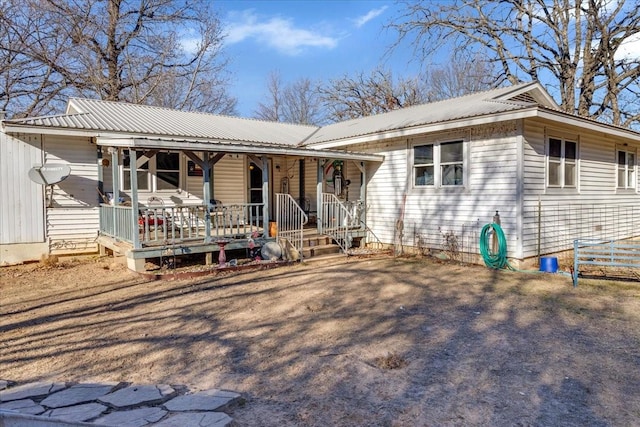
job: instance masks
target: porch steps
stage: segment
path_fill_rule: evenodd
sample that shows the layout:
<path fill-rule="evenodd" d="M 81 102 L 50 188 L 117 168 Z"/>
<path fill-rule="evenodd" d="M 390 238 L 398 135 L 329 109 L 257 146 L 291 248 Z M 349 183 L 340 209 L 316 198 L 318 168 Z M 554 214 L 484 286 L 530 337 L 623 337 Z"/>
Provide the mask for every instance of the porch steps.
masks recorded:
<path fill-rule="evenodd" d="M 303 247 L 302 251 L 303 259 L 307 259 L 320 256 L 335 254 L 340 254 L 341 250 L 339 246 L 333 242 L 331 237 L 326 235 L 318 234 L 317 230 L 313 229 L 305 229 L 303 236 Z"/>

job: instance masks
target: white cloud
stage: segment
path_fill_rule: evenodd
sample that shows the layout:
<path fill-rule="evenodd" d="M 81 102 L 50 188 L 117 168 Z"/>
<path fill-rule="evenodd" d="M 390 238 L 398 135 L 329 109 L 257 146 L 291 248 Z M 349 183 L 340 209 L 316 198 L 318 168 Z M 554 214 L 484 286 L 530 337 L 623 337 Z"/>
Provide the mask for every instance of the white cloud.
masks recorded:
<path fill-rule="evenodd" d="M 200 48 L 200 45 L 202 40 L 200 38 L 194 37 L 183 37 L 180 41 L 182 47 L 187 54 L 193 54 L 197 53 Z"/>
<path fill-rule="evenodd" d="M 616 60 L 626 59 L 635 61 L 640 60 L 640 34 L 636 34 L 629 37 L 622 42 L 621 43 L 616 52 L 615 57 Z"/>
<path fill-rule="evenodd" d="M 356 18 L 353 20 L 357 28 L 360 28 L 373 19 L 381 15 L 387 8 L 387 6 L 383 6 L 383 7 L 376 9 L 374 9 L 370 11 L 366 14 Z"/>
<path fill-rule="evenodd" d="M 247 10 L 240 13 L 230 13 L 230 22 L 226 23 L 227 36 L 225 40 L 227 44 L 233 44 L 249 39 L 265 44 L 287 55 L 296 55 L 300 53 L 307 47 L 334 48 L 338 42 L 337 38 L 324 35 L 314 31 L 295 27 L 291 20 L 278 17 L 274 17 L 264 21 L 259 21 L 258 17 L 253 10 Z"/>

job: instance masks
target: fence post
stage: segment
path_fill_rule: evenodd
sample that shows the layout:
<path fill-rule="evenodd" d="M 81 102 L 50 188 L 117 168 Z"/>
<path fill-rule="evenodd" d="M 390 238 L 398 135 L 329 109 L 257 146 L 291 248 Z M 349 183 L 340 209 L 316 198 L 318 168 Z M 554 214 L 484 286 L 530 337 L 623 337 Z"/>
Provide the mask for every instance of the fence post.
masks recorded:
<path fill-rule="evenodd" d="M 538 227 L 537 240 L 537 251 L 538 265 L 540 265 L 541 249 L 541 199 L 539 195 L 538 200 L 538 219 L 537 223 Z"/>
<path fill-rule="evenodd" d="M 495 253 L 494 254 L 498 253 L 499 246 L 495 231 L 494 232 L 492 238 L 492 253 Z M 496 210 L 496 214 L 493 217 L 493 223 L 499 225 L 500 227 L 501 223 L 499 212 L 500 211 Z"/>
<path fill-rule="evenodd" d="M 573 281 L 573 286 L 577 288 L 578 272 L 578 250 L 579 244 L 578 239 L 574 240 L 574 260 Z"/>

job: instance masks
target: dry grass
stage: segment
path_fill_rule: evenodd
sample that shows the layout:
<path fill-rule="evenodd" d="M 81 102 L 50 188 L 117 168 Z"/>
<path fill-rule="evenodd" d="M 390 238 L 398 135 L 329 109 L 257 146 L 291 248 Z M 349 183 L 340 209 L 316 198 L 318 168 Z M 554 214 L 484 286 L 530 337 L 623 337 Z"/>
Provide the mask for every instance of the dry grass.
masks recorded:
<path fill-rule="evenodd" d="M 72 381 L 123 381 L 141 383 L 185 384 L 192 390 L 220 388 L 242 392 L 247 404 L 231 414 L 238 425 L 282 426 L 545 425 L 636 425 L 640 415 L 640 283 L 584 280 L 574 289 L 569 277 L 546 274 L 528 275 L 415 258 L 350 258 L 339 264 L 302 265 L 172 281 L 147 281 L 107 258 L 47 267 L 37 264 L 0 268 L 1 379 L 21 382 L 43 380 Z"/>

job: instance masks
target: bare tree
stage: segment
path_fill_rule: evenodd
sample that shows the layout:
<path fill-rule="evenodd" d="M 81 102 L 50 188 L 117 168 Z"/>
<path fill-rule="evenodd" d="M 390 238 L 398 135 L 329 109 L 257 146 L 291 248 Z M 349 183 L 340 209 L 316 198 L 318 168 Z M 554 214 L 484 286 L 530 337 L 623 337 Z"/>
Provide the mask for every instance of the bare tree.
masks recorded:
<path fill-rule="evenodd" d="M 454 2 L 404 2 L 404 12 L 389 25 L 398 32 L 398 44 L 404 40 L 412 42 L 420 57 L 426 59 L 446 46 L 455 46 L 458 51 L 480 52 L 486 55 L 500 72 L 498 83 L 508 81 L 513 83 L 525 80 L 533 80 L 546 83 L 553 88 L 552 93 L 560 98 L 559 102 L 563 110 L 625 126 L 640 122 L 640 106 L 638 102 L 640 69 L 639 58 L 623 55 L 624 45 L 640 33 L 640 16 L 637 12 L 640 1 L 608 0 L 505 0 L 498 2 L 487 0 L 459 0 Z"/>
<path fill-rule="evenodd" d="M 0 46 L 0 64 L 10 60 L 14 65 L 15 75 L 24 75 L 26 70 L 32 71 L 21 87 L 10 81 L 16 78 L 2 74 L 0 80 L 1 86 L 10 88 L 2 97 L 6 108 L 24 114 L 39 114 L 56 108 L 64 98 L 75 95 L 158 105 L 176 108 L 215 112 L 233 113 L 236 101 L 226 93 L 228 76 L 225 72 L 226 62 L 221 51 L 223 39 L 219 21 L 209 3 L 192 0 L 82 0 L 68 1 L 46 0 L 2 0 L 5 12 L 0 14 L 0 21 L 2 41 L 8 41 Z"/>
<path fill-rule="evenodd" d="M 267 94 L 266 96 L 267 100 L 258 104 L 258 108 L 254 113 L 254 117 L 262 120 L 279 122 L 284 120 L 281 110 L 282 98 L 282 81 L 280 73 L 277 71 L 272 71 L 267 78 Z"/>
<path fill-rule="evenodd" d="M 446 64 L 438 67 L 433 67 L 425 71 L 424 79 L 427 83 L 428 89 L 428 97 L 429 101 L 433 101 L 456 97 L 489 89 L 496 86 L 496 79 L 492 67 L 482 58 L 477 55 L 470 58 L 463 58 L 458 55 L 452 55 Z"/>
<path fill-rule="evenodd" d="M 354 77 L 350 77 L 346 75 L 339 79 L 330 80 L 327 85 L 321 86 L 318 90 L 329 120 L 338 121 L 376 114 L 426 102 L 428 100 L 427 93 L 427 87 L 423 80 L 416 78 L 406 78 L 395 81 L 391 72 L 379 68 L 367 75 L 361 72 Z"/>
<path fill-rule="evenodd" d="M 301 124 L 312 125 L 320 124 L 323 120 L 318 96 L 316 88 L 309 78 L 301 78 L 284 87 L 283 96 L 283 102 L 282 106 L 284 121 Z"/>
<path fill-rule="evenodd" d="M 308 78 L 301 78 L 289 84 L 284 85 L 279 72 L 275 71 L 269 74 L 267 81 L 267 100 L 258 104 L 258 108 L 254 114 L 255 117 L 263 120 L 312 125 L 317 125 L 322 122 L 322 118 L 319 101 L 315 86 Z"/>
<path fill-rule="evenodd" d="M 26 13 L 20 2 L 8 1 L 0 1 L 0 110 L 10 113 L 17 112 L 21 115 L 26 115 L 36 111 L 43 114 L 50 113 L 54 110 L 53 104 L 58 100 L 59 93 L 66 85 L 63 77 L 52 68 L 32 59 L 24 53 L 30 49 L 33 42 L 38 38 L 40 29 L 47 23 L 41 15 Z M 59 57 L 62 49 L 59 44 L 51 44 L 50 57 Z"/>

